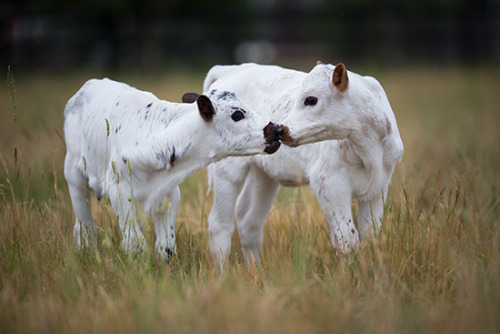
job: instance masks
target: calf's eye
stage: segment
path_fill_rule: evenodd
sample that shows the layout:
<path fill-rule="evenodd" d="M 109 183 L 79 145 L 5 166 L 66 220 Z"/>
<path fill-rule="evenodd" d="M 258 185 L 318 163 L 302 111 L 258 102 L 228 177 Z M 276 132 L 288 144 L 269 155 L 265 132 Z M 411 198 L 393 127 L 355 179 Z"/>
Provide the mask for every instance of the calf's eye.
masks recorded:
<path fill-rule="evenodd" d="M 313 106 L 317 104 L 318 99 L 316 97 L 312 96 L 309 96 L 305 98 L 304 103 L 305 106 Z"/>
<path fill-rule="evenodd" d="M 242 111 L 240 110 L 238 110 L 234 112 L 231 116 L 232 120 L 236 122 L 237 122 L 245 118 L 245 117 Z"/>

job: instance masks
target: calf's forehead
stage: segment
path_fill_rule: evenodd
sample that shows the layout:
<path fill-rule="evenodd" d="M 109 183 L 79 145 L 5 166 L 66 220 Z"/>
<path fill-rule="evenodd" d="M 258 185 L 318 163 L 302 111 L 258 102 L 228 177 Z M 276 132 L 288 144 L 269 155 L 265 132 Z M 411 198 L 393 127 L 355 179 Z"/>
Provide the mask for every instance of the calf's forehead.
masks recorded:
<path fill-rule="evenodd" d="M 331 85 L 331 79 L 333 71 L 333 66 L 327 65 L 318 65 L 313 68 L 304 78 L 302 85 L 302 91 L 318 90 L 325 89 Z"/>
<path fill-rule="evenodd" d="M 228 101 L 237 100 L 236 95 L 232 92 L 224 90 L 219 90 L 215 89 L 211 91 L 210 92 L 210 98 L 218 102 L 221 101 Z"/>
<path fill-rule="evenodd" d="M 236 96 L 234 92 L 222 90 L 213 90 L 209 93 L 209 97 L 214 104 L 215 104 L 218 111 L 231 111 L 237 108 L 244 108 L 244 103 Z"/>

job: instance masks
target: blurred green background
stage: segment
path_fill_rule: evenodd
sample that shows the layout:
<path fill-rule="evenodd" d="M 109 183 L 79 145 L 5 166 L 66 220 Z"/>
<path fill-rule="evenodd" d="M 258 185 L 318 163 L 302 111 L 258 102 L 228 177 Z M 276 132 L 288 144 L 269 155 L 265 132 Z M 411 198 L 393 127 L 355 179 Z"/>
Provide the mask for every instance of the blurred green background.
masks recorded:
<path fill-rule="evenodd" d="M 153 71 L 159 68 L 183 66 L 205 69 L 216 63 L 237 63 L 249 61 L 287 65 L 309 63 L 321 59 L 326 62 L 342 61 L 351 65 L 360 63 L 388 67 L 409 65 L 418 62 L 443 64 L 454 63 L 480 64 L 485 62 L 498 64 L 500 60 L 500 2 L 495 0 L 422 0 L 416 1 L 382 0 L 223 0 L 216 1 L 146 0 L 93 0 L 89 1 L 59 0 L 13 0 L 0 3 L 0 62 L 2 66 L 11 65 L 19 71 L 36 69 L 65 70 L 87 66 L 103 69 Z"/>

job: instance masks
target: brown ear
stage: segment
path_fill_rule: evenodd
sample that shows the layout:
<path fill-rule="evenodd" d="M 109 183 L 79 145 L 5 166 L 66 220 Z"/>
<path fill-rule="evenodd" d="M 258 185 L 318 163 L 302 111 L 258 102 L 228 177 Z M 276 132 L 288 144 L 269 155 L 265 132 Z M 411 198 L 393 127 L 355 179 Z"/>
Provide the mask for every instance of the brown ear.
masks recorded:
<path fill-rule="evenodd" d="M 201 116 L 206 122 L 210 122 L 212 120 L 214 113 L 215 115 L 215 110 L 211 101 L 208 97 L 204 95 L 200 95 L 196 101 L 198 106 L 199 111 Z"/>
<path fill-rule="evenodd" d="M 318 60 L 317 59 L 316 65 L 320 65 L 324 64 L 322 61 Z"/>
<path fill-rule="evenodd" d="M 340 64 L 337 64 L 333 72 L 332 80 L 333 84 L 340 92 L 344 92 L 348 87 L 348 77 L 346 68 L 344 64 L 342 63 L 338 63 Z"/>
<path fill-rule="evenodd" d="M 186 93 L 182 96 L 182 102 L 185 103 L 192 103 L 196 101 L 200 95 L 196 93 L 190 92 Z"/>

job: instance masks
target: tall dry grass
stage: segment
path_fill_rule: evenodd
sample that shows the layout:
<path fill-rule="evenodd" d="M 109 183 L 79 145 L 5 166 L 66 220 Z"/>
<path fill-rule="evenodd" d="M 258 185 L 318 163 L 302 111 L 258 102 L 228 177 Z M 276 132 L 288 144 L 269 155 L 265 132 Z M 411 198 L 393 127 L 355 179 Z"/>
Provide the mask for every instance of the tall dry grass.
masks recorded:
<path fill-rule="evenodd" d="M 1 114 L 0 179 L 0 333 L 54 332 L 67 333 L 154 332 L 236 332 L 240 333 L 367 332 L 373 333 L 430 332 L 497 333 L 500 321 L 499 236 L 499 182 L 497 176 L 500 164 L 499 140 L 500 70 L 495 68 L 473 69 L 419 69 L 375 73 L 385 87 L 396 114 L 405 146 L 403 162 L 396 168 L 386 206 L 383 232 L 356 253 L 341 259 L 334 254 L 324 217 L 309 188 L 282 189 L 271 211 L 266 228 L 262 267 L 245 266 L 242 259 L 237 234 L 225 274 L 219 274 L 208 254 L 206 223 L 212 199 L 205 196 L 206 178 L 202 170 L 182 184 L 182 202 L 176 225 L 179 255 L 173 264 L 160 263 L 150 252 L 143 257 L 130 256 L 120 251 L 114 214 L 106 201 L 93 203 L 93 210 L 101 226 L 97 247 L 79 252 L 71 237 L 73 214 L 62 172 L 64 145 L 61 139 L 64 103 L 87 78 L 79 72 L 70 76 L 18 75 L 11 86 L 0 91 Z M 117 77 L 142 89 L 154 91 L 159 97 L 179 101 L 182 92 L 200 89 L 203 73 L 162 73 L 156 78 L 122 74 Z"/>

